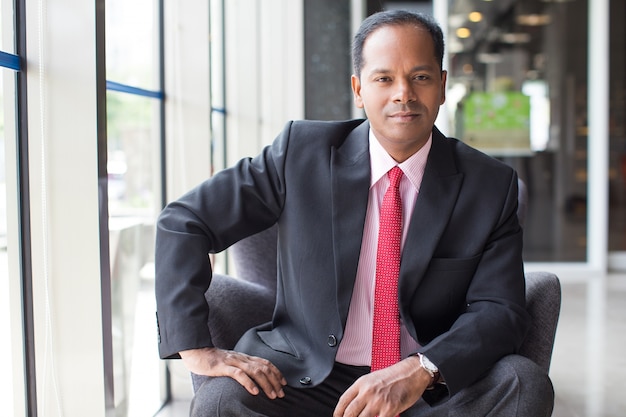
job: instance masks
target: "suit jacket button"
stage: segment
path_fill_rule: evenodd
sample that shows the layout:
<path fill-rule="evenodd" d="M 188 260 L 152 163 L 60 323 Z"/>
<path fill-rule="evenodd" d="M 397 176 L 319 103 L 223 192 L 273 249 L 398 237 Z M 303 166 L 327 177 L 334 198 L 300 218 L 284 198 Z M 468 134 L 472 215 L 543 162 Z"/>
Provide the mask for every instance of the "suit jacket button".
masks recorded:
<path fill-rule="evenodd" d="M 337 339 L 335 335 L 332 334 L 328 336 L 328 346 L 331 347 L 335 347 L 337 344 Z"/>
<path fill-rule="evenodd" d="M 311 378 L 307 376 L 300 379 L 299 382 L 303 385 L 310 385 L 311 383 Z"/>

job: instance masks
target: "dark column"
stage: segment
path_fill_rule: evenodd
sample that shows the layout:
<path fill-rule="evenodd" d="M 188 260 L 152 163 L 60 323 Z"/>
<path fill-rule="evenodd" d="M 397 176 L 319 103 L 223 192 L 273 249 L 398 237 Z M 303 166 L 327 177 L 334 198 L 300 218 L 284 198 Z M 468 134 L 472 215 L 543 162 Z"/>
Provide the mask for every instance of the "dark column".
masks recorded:
<path fill-rule="evenodd" d="M 350 0 L 304 0 L 305 57 L 305 118 L 323 120 L 341 120 L 351 118 L 353 103 L 350 82 L 350 77 L 352 73 L 350 51 L 351 47 L 350 6 Z"/>

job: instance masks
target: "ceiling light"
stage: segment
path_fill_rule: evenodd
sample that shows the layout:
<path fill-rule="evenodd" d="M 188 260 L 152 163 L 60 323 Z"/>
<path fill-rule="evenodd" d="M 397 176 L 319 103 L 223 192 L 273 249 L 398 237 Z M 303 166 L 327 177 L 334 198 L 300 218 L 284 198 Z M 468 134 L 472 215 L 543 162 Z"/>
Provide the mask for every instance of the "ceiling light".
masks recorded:
<path fill-rule="evenodd" d="M 471 35 L 471 31 L 467 28 L 465 27 L 461 27 L 456 30 L 456 34 L 458 38 L 465 39 L 470 37 Z"/>
<path fill-rule="evenodd" d="M 474 12 L 469 13 L 468 17 L 470 21 L 476 23 L 481 21 L 482 19 L 482 14 L 479 12 L 474 11 Z"/>
<path fill-rule="evenodd" d="M 546 14 L 523 14 L 516 17 L 516 22 L 521 25 L 532 26 L 541 26 L 549 24 L 551 21 L 550 15 Z"/>

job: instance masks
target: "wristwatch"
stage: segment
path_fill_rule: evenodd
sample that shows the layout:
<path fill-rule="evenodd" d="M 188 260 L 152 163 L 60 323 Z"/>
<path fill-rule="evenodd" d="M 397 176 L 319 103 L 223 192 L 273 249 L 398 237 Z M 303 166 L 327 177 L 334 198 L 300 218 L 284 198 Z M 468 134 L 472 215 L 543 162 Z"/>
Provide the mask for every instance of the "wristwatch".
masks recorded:
<path fill-rule="evenodd" d="M 430 376 L 431 376 L 432 380 L 431 386 L 437 382 L 439 378 L 439 371 L 438 367 L 429 360 L 424 354 L 418 353 L 418 356 L 420 360 L 420 364 L 423 369 L 427 371 Z"/>

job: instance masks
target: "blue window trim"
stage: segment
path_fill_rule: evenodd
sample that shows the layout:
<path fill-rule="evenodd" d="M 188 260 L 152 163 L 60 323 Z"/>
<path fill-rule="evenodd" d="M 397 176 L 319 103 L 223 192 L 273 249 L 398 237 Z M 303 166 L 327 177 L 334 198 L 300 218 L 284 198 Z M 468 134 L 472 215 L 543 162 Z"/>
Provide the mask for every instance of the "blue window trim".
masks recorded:
<path fill-rule="evenodd" d="M 145 97 L 153 98 L 161 100 L 164 99 L 164 94 L 160 91 L 153 91 L 140 88 L 134 87 L 119 83 L 107 80 L 106 85 L 107 90 L 112 91 L 120 92 Z"/>
<path fill-rule="evenodd" d="M 16 55 L 5 52 L 0 51 L 0 67 L 5 67 L 17 71 L 21 71 L 21 65 L 20 56 Z"/>

